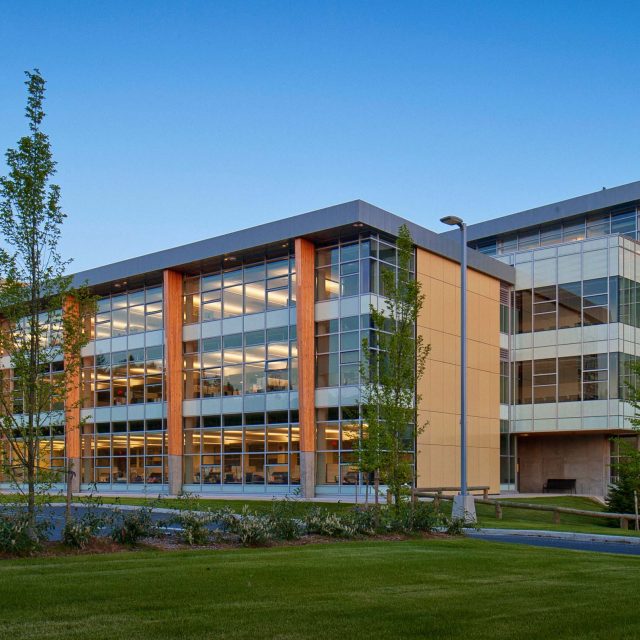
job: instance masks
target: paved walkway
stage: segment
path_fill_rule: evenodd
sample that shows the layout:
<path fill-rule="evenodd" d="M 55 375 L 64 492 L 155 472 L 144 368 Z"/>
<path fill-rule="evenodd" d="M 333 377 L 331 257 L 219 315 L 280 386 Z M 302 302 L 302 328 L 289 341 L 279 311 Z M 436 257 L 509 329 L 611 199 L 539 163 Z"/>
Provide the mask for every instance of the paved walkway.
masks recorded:
<path fill-rule="evenodd" d="M 625 536 L 612 536 L 569 532 L 526 530 L 488 529 L 470 529 L 465 532 L 471 538 L 495 542 L 499 542 L 583 551 L 600 552 L 640 556 L 640 538 Z"/>

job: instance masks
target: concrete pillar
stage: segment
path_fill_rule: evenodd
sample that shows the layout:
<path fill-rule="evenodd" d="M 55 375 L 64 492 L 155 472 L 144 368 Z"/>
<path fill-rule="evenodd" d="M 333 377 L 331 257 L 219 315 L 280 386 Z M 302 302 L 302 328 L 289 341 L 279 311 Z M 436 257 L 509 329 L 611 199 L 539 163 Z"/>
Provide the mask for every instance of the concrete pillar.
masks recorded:
<path fill-rule="evenodd" d="M 300 456 L 301 486 L 302 497 L 307 498 L 311 498 L 315 497 L 316 473 L 316 466 L 315 451 L 301 451 Z"/>
<path fill-rule="evenodd" d="M 183 457 L 180 455 L 170 454 L 168 456 L 168 487 L 170 495 L 179 495 L 182 489 L 183 479 Z"/>

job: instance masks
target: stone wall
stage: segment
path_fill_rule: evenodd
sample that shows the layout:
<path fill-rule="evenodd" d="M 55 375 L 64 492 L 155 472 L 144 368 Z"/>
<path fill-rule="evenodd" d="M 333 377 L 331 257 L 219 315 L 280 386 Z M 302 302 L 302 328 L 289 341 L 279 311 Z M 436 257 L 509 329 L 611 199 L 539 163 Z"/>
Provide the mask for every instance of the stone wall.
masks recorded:
<path fill-rule="evenodd" d="M 605 496 L 608 484 L 609 468 L 610 436 L 605 434 L 570 434 L 572 435 L 519 436 L 517 442 L 517 451 L 519 466 L 519 491 L 525 493 L 535 493 L 542 492 L 543 486 L 547 479 L 576 479 L 576 489 L 578 494 Z"/>

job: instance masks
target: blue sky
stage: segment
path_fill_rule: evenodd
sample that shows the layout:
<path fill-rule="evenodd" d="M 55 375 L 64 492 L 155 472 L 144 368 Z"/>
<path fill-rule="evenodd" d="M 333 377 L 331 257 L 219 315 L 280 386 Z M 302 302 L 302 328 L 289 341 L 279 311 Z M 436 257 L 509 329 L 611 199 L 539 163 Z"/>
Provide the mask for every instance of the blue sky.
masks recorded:
<path fill-rule="evenodd" d="M 360 197 L 436 230 L 443 214 L 457 214 L 472 222 L 639 179 L 640 106 L 639 2 L 427 2 L 327 1 L 257 2 L 35 2 L 0 2 L 0 150 L 12 146 L 25 131 L 23 70 L 38 66 L 48 81 L 46 130 L 52 138 L 67 219 L 62 248 L 79 270 Z"/>

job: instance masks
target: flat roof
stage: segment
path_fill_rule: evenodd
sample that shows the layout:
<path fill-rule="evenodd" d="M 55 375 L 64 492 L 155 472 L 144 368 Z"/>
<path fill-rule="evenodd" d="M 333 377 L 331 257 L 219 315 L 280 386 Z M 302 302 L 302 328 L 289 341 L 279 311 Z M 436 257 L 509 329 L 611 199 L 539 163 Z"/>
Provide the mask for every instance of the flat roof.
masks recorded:
<path fill-rule="evenodd" d="M 85 283 L 93 287 L 126 280 L 157 277 L 166 269 L 189 271 L 215 258 L 284 242 L 296 237 L 303 237 L 319 241 L 332 239 L 336 231 L 354 230 L 354 226 L 369 227 L 394 236 L 402 224 L 407 225 L 417 246 L 457 262 L 460 260 L 460 249 L 458 240 L 431 231 L 396 215 L 361 200 L 355 200 L 230 233 L 125 260 L 76 273 L 72 278 L 75 286 Z M 514 269 L 490 257 L 473 250 L 468 250 L 468 263 L 471 268 L 510 283 L 514 282 Z"/>
<path fill-rule="evenodd" d="M 640 200 L 640 180 L 631 183 L 611 188 L 606 188 L 599 191 L 497 218 L 474 224 L 468 226 L 468 240 L 470 241 L 502 235 L 529 228 L 534 227 L 591 212 L 619 207 Z M 440 235 L 449 237 L 456 232 L 447 231 Z"/>

